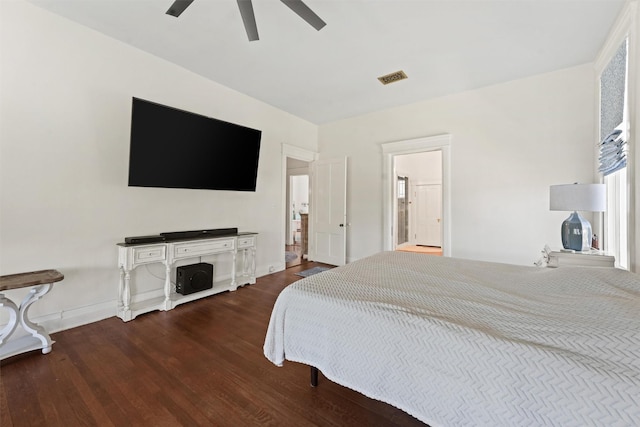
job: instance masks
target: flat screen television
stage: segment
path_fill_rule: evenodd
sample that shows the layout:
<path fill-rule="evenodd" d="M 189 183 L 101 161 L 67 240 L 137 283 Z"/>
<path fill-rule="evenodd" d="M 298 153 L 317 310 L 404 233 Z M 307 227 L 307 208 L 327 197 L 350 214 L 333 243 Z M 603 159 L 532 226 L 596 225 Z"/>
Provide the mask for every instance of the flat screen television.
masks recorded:
<path fill-rule="evenodd" d="M 134 97 L 132 101 L 132 112 L 128 185 L 136 187 L 155 187 L 244 191 L 256 191 L 256 185 L 261 136 L 261 131 L 192 113 Z"/>

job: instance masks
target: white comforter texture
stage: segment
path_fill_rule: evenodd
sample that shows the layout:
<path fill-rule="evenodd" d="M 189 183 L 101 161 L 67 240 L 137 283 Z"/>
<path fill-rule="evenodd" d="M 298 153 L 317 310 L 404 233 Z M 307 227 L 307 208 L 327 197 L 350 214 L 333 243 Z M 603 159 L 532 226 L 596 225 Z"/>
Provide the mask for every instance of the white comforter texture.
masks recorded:
<path fill-rule="evenodd" d="M 402 252 L 385 252 L 295 282 L 281 292 L 274 307 L 264 345 L 265 357 L 280 367 L 285 359 L 317 367 L 328 379 L 399 408 L 433 426 L 640 426 L 640 276 L 619 269 L 578 267 L 538 268 L 457 259 Z"/>

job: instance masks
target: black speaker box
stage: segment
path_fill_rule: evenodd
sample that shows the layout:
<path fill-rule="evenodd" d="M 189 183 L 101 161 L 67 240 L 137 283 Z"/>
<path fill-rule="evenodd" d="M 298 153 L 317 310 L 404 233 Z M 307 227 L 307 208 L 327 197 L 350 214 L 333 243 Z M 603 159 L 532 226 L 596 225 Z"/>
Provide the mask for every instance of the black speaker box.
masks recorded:
<path fill-rule="evenodd" d="M 177 267 L 176 272 L 176 292 L 183 295 L 187 295 L 193 293 L 212 288 L 213 284 L 213 265 L 208 263 L 198 263 L 189 265 Z"/>

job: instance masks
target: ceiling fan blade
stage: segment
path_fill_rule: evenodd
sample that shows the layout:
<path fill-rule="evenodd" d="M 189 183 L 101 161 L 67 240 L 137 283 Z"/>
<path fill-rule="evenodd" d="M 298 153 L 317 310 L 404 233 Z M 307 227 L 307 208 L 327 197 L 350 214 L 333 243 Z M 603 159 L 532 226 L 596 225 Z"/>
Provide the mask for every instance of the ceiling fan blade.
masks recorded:
<path fill-rule="evenodd" d="M 244 25 L 249 41 L 259 40 L 258 32 L 253 8 L 251 0 L 237 0 L 237 2 Z"/>
<path fill-rule="evenodd" d="M 326 24 L 322 19 L 300 0 L 280 0 L 294 12 L 312 26 L 318 31 L 323 28 Z"/>
<path fill-rule="evenodd" d="M 175 0 L 171 7 L 167 10 L 166 14 L 176 17 L 179 17 L 180 15 L 194 0 Z"/>

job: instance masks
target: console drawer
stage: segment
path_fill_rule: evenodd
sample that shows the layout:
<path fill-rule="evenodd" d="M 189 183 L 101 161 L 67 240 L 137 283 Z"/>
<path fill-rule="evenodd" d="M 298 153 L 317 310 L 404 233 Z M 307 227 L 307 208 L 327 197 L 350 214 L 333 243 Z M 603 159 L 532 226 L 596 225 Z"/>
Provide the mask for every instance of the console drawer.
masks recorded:
<path fill-rule="evenodd" d="M 248 237 L 242 237 L 238 238 L 238 244 L 237 242 L 238 249 L 246 248 L 250 247 L 255 246 L 255 236 L 252 236 Z"/>
<path fill-rule="evenodd" d="M 163 262 L 166 258 L 166 245 L 156 245 L 154 246 L 137 247 L 133 248 L 133 264 L 140 264 L 156 262 Z"/>
<path fill-rule="evenodd" d="M 175 244 L 173 253 L 175 259 L 197 256 L 230 251 L 234 249 L 234 239 L 222 239 L 224 240 L 209 241 L 197 242 L 199 243 L 189 242 Z"/>

